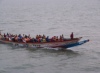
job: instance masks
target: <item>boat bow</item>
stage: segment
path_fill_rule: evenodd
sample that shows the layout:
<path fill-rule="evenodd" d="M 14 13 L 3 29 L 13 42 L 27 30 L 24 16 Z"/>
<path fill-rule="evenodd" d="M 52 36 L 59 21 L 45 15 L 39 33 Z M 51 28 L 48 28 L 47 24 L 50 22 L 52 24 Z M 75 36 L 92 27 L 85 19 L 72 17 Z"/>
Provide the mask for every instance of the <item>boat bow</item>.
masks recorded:
<path fill-rule="evenodd" d="M 89 42 L 89 39 L 81 41 L 75 43 L 63 45 L 62 47 L 64 48 L 68 48 L 78 46 L 86 43 Z"/>

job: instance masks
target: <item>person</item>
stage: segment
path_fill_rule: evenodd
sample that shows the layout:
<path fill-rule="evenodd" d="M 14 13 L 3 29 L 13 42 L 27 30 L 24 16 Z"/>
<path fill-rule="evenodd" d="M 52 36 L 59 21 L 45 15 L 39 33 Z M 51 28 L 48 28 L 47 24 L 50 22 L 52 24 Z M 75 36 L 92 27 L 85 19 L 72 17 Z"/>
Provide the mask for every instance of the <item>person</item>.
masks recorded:
<path fill-rule="evenodd" d="M 1 36 L 1 32 L 0 30 L 0 34 Z"/>
<path fill-rule="evenodd" d="M 1 31 L 0 32 L 0 40 L 2 38 Z"/>
<path fill-rule="evenodd" d="M 20 33 L 18 36 L 18 41 L 21 42 L 23 37 L 22 37 Z"/>
<path fill-rule="evenodd" d="M 49 40 L 49 36 L 47 36 L 46 39 L 47 42 L 51 41 Z"/>
<path fill-rule="evenodd" d="M 4 38 L 6 38 L 6 34 L 4 32 Z"/>
<path fill-rule="evenodd" d="M 70 36 L 71 39 L 75 38 L 74 37 L 73 31 Z"/>

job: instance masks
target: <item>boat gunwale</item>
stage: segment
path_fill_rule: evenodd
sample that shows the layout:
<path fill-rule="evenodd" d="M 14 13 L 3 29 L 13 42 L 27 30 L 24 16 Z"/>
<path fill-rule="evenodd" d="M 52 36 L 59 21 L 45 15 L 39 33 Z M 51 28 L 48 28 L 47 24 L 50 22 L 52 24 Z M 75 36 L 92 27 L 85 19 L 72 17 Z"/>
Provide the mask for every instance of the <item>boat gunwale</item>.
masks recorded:
<path fill-rule="evenodd" d="M 76 41 L 78 42 L 82 37 L 78 37 L 80 38 L 68 39 L 64 40 L 66 41 L 56 41 L 44 42 L 32 42 L 34 43 L 28 42 L 27 43 L 21 42 L 16 42 L 4 40 L 0 39 L 0 42 L 8 44 L 6 43 L 10 43 L 21 44 L 47 44 L 60 43 L 65 43 L 73 41 L 71 42 Z"/>

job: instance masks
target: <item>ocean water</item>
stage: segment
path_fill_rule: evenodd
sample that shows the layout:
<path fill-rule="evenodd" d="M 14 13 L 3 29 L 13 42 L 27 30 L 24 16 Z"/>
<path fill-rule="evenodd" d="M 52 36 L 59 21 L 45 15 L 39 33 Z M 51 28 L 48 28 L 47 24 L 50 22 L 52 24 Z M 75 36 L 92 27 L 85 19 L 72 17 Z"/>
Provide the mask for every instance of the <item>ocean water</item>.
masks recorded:
<path fill-rule="evenodd" d="M 50 37 L 55 35 L 58 36 L 62 34 L 64 34 L 64 36 L 69 38 L 70 33 L 73 32 L 75 37 L 83 37 L 82 40 L 86 39 L 90 39 L 90 42 L 87 43 L 83 45 L 76 47 L 70 48 L 69 47 L 67 51 L 51 50 L 41 49 L 19 48 L 15 48 L 9 45 L 1 44 L 0 45 L 0 73 L 100 73 L 100 0 L 0 0 L 0 30 L 2 30 L 2 33 L 6 33 L 21 34 L 29 34 L 34 37 L 38 34 L 44 35 L 43 34 L 50 36 Z"/>

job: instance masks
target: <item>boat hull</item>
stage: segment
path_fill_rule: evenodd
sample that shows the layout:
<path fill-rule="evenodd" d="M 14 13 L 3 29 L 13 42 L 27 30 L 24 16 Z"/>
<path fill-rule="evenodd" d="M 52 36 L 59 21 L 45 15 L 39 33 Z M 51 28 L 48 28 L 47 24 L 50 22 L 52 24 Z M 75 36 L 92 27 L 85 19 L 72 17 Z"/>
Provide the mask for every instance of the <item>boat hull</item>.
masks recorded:
<path fill-rule="evenodd" d="M 73 39 L 68 39 L 64 41 L 50 42 L 41 42 L 29 43 L 17 42 L 9 41 L 1 40 L 0 38 L 0 43 L 6 44 L 10 44 L 15 46 L 24 47 L 38 48 L 67 48 L 76 46 L 81 45 L 87 42 L 89 41 L 87 40 L 81 41 L 81 43 L 80 45 L 79 39 L 80 41 L 81 37 Z"/>

